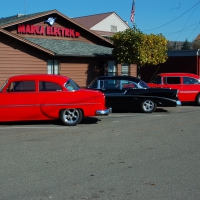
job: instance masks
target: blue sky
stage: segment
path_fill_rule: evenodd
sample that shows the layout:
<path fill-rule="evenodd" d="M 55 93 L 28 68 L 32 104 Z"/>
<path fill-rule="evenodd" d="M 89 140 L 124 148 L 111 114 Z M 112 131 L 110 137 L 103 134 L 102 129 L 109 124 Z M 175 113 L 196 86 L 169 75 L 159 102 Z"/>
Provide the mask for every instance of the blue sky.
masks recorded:
<path fill-rule="evenodd" d="M 185 41 L 186 39 L 191 42 L 195 39 L 200 32 L 200 0 L 135 0 L 135 22 L 138 29 L 147 34 L 163 34 L 168 40 L 175 41 Z M 51 10 L 55 9 L 69 17 L 77 17 L 110 12 L 116 12 L 124 21 L 128 21 L 129 26 L 132 27 L 132 24 L 130 20 L 130 16 L 132 4 L 132 0 L 0 0 L 0 17 L 5 17 L 12 16 L 18 14 L 29 14 L 38 12 Z"/>

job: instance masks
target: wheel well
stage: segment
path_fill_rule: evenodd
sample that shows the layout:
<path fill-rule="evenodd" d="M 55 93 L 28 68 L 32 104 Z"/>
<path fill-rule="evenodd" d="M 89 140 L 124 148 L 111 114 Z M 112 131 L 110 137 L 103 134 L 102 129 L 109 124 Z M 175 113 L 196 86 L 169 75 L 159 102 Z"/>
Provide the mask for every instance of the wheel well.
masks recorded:
<path fill-rule="evenodd" d="M 69 109 L 73 109 L 73 108 L 65 108 L 58 111 L 60 112 L 58 113 L 59 115 L 60 118 L 60 114 L 62 110 Z M 84 116 L 84 111 L 80 108 L 74 108 L 74 109 L 79 109 L 82 113 L 83 118 Z"/>
<path fill-rule="evenodd" d="M 79 108 L 82 113 L 82 117 L 84 117 L 84 111 L 80 108 Z"/>
<path fill-rule="evenodd" d="M 159 104 L 159 101 L 147 98 L 145 98 L 140 102 L 149 101 L 147 100 L 154 102 L 155 104 Z"/>
<path fill-rule="evenodd" d="M 198 93 L 196 97 L 195 101 L 198 106 L 200 106 L 200 93 Z"/>

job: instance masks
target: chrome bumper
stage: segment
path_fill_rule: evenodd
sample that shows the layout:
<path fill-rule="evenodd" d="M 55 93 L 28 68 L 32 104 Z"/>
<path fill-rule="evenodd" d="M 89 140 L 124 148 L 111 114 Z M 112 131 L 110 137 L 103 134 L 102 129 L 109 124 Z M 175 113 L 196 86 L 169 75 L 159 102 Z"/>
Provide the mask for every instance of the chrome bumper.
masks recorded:
<path fill-rule="evenodd" d="M 96 111 L 96 115 L 100 116 L 103 115 L 110 115 L 108 114 L 112 112 L 112 108 L 108 108 L 107 110 L 98 110 Z"/>
<path fill-rule="evenodd" d="M 181 106 L 181 104 L 182 106 L 181 101 L 176 101 L 176 105 L 179 106 Z"/>

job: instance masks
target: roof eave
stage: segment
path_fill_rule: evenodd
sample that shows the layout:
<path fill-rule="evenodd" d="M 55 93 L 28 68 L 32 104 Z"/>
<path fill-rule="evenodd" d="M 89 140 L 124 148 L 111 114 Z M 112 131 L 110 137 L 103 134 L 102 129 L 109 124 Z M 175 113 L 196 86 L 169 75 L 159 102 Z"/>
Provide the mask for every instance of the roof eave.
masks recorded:
<path fill-rule="evenodd" d="M 86 55 L 72 54 L 56 54 L 53 56 L 58 57 L 111 57 L 113 56 L 108 54 L 104 55 L 99 55 L 101 54 L 93 55 Z"/>
<path fill-rule="evenodd" d="M 19 20 L 21 19 L 19 18 L 20 19 L 14 22 L 2 25 L 1 28 L 6 28 L 20 23 L 24 23 L 24 22 L 36 19 L 39 17 L 41 17 L 51 14 L 57 13 L 57 11 L 55 10 L 51 10 L 53 11 L 48 11 L 44 13 L 39 14 L 34 16 Z"/>
<path fill-rule="evenodd" d="M 197 50 L 173 50 L 167 51 L 167 55 L 170 57 L 178 57 L 193 56 L 198 56 L 200 55 L 200 51 L 199 51 L 200 49 L 195 49 Z"/>

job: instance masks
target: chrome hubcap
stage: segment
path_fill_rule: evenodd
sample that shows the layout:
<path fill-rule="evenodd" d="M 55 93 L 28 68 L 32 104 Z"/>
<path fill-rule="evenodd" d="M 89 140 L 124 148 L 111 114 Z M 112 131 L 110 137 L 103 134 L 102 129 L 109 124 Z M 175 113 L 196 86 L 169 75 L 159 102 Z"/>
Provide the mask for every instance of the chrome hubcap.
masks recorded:
<path fill-rule="evenodd" d="M 152 101 L 148 100 L 143 103 L 143 107 L 145 111 L 150 111 L 154 109 L 154 103 Z"/>
<path fill-rule="evenodd" d="M 64 116 L 64 120 L 69 123 L 73 123 L 77 121 L 79 118 L 79 112 L 75 109 L 67 109 L 66 111 L 65 109 Z"/>

